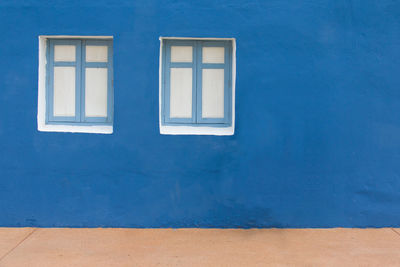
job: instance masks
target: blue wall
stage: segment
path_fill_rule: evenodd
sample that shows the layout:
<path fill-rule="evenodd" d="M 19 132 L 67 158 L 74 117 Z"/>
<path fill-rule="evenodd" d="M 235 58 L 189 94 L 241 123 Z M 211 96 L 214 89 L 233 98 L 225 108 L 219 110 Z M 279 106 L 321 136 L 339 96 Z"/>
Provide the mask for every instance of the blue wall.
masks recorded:
<path fill-rule="evenodd" d="M 0 154 L 0 226 L 149 227 L 363 227 L 400 226 L 400 2 L 389 0 L 372 1 L 360 0 L 291 1 L 287 0 L 226 0 L 180 1 L 167 0 L 117 1 L 31 1 L 2 0 L 0 4 Z M 236 130 L 234 137 L 203 136 L 167 136 L 158 134 L 158 76 L 159 36 L 236 37 L 237 43 Z M 115 113 L 114 134 L 108 135 L 37 132 L 38 34 L 93 35 L 114 35 Z"/>

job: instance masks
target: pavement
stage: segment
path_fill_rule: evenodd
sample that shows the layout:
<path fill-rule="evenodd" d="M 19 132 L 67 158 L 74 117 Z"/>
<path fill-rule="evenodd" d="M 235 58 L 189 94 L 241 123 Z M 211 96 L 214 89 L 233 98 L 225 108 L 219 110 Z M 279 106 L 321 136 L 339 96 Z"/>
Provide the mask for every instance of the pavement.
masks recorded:
<path fill-rule="evenodd" d="M 358 229 L 339 228 L 325 229 L 199 229 L 140 229 L 118 228 L 0 228 L 0 267 L 38 266 L 42 267 L 51 266 L 108 266 L 202 266 L 311 266 L 400 266 L 400 228 Z"/>

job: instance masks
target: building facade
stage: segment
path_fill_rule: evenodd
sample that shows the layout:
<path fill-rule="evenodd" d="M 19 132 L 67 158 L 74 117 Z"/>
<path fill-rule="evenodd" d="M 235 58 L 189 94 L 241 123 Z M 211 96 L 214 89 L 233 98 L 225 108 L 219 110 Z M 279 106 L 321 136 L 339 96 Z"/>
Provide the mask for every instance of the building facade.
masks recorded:
<path fill-rule="evenodd" d="M 0 27 L 3 38 L 0 44 L 0 226 L 79 227 L 332 227 L 400 227 L 400 2 L 386 0 L 376 1 L 253 1 L 241 0 L 221 1 L 129 0 L 107 1 L 16 1 L 0 1 Z"/>

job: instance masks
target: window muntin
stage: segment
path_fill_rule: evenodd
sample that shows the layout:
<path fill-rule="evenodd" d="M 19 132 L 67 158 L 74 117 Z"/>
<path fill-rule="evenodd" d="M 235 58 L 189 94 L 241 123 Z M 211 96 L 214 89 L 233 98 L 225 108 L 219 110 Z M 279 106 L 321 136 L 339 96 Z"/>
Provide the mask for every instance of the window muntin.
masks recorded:
<path fill-rule="evenodd" d="M 232 41 L 228 40 L 215 41 L 197 40 L 174 40 L 169 39 L 163 40 L 163 44 L 162 95 L 162 113 L 161 115 L 162 125 L 173 125 L 227 127 L 231 126 L 232 122 L 232 90 L 231 86 L 232 72 Z"/>
<path fill-rule="evenodd" d="M 58 39 L 48 39 L 47 63 L 46 110 L 46 124 L 81 125 L 112 125 L 113 115 L 112 60 L 112 40 Z"/>

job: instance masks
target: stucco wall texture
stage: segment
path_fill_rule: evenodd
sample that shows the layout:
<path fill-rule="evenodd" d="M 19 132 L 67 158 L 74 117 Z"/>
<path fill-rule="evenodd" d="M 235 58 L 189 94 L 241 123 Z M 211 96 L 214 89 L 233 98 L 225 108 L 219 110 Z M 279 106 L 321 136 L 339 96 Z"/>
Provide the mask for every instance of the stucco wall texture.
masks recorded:
<path fill-rule="evenodd" d="M 170 0 L 116 1 L 99 0 L 95 1 L 22 1 L 2 0 L 0 6 L 0 108 L 0 226 L 85 227 L 315 227 L 369 227 L 400 226 L 400 1 L 341 0 L 309 1 L 268 0 L 262 1 L 232 0 L 174 1 Z M 237 41 L 236 126 L 234 136 L 176 136 L 160 135 L 158 117 L 159 36 L 194 37 L 235 37 Z M 37 127 L 38 61 L 38 35 L 114 35 L 114 131 L 113 135 L 38 132 Z"/>

